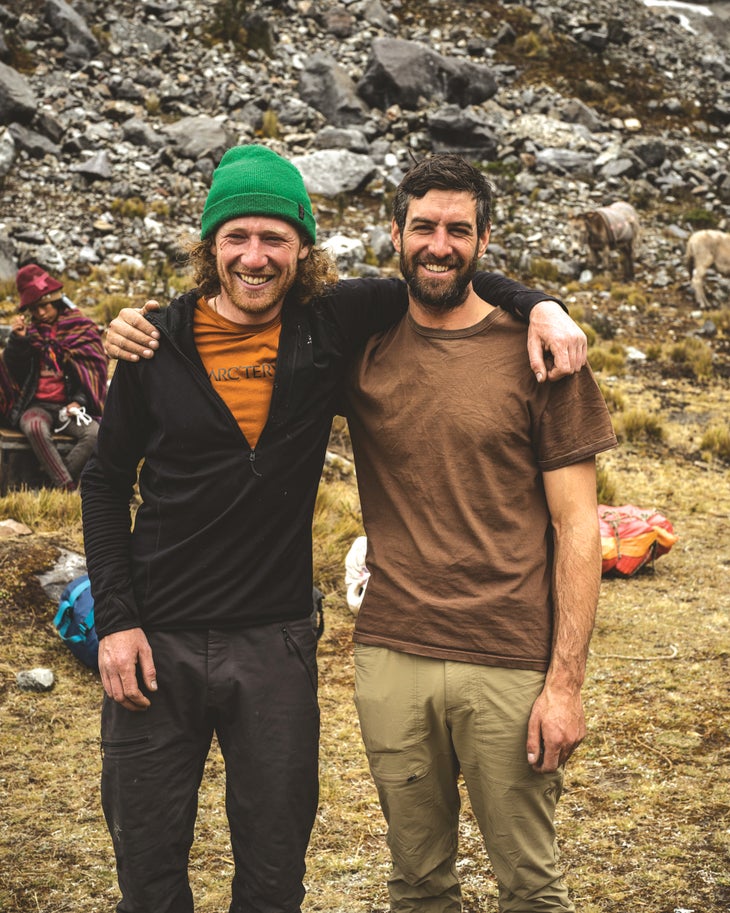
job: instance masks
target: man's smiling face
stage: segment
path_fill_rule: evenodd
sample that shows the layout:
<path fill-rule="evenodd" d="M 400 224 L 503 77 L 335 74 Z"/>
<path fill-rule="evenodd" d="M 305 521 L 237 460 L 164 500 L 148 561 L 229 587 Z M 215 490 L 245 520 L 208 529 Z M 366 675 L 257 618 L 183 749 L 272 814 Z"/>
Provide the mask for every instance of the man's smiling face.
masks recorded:
<path fill-rule="evenodd" d="M 299 261 L 305 259 L 310 250 L 310 245 L 304 243 L 296 228 L 283 219 L 252 215 L 226 221 L 217 231 L 212 245 L 221 284 L 221 293 L 217 300 L 217 306 L 220 313 L 236 323 L 265 323 L 274 318 L 280 310 L 285 296 L 295 281 Z"/>
<path fill-rule="evenodd" d="M 434 313 L 452 310 L 464 302 L 479 258 L 484 254 L 489 238 L 489 229 L 481 237 L 477 234 L 475 197 L 465 191 L 434 190 L 428 191 L 423 198 L 413 198 L 409 204 L 405 225 L 402 234 L 394 222 L 392 226 L 393 243 L 400 256 L 400 266 L 412 297 L 424 308 Z"/>

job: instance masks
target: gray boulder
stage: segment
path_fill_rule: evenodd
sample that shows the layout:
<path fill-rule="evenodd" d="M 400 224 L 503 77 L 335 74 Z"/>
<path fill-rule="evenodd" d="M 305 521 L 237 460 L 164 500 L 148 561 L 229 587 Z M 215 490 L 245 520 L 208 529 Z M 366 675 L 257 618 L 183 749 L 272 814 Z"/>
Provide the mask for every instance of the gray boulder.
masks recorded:
<path fill-rule="evenodd" d="M 316 148 L 323 149 L 344 148 L 354 152 L 369 153 L 369 143 L 364 133 L 356 127 L 342 128 L 331 126 L 326 126 L 313 137 L 313 144 Z"/>
<path fill-rule="evenodd" d="M 204 115 L 194 115 L 183 118 L 175 123 L 165 127 L 163 131 L 175 148 L 175 152 L 181 157 L 194 160 L 210 158 L 218 162 L 231 143 L 228 133 L 220 119 Z"/>
<path fill-rule="evenodd" d="M 594 168 L 594 157 L 591 153 L 577 152 L 568 149 L 556 148 L 546 148 L 536 152 L 535 157 L 537 166 L 560 174 L 589 175 L 593 174 Z"/>
<path fill-rule="evenodd" d="M 99 44 L 81 15 L 68 3 L 63 0 L 46 0 L 46 18 L 53 29 L 63 35 L 67 43 L 67 55 L 82 60 L 89 59 L 97 54 L 99 50 Z"/>
<path fill-rule="evenodd" d="M 57 158 L 60 158 L 60 150 L 58 146 L 45 136 L 29 128 L 17 123 L 12 123 L 8 129 L 13 138 L 16 149 L 26 152 L 30 156 L 34 158 L 42 158 L 46 155 L 51 155 Z"/>
<path fill-rule="evenodd" d="M 626 148 L 629 152 L 637 157 L 649 168 L 655 168 L 661 166 L 670 154 L 669 148 L 665 142 L 659 138 L 653 137 L 631 139 L 626 145 Z"/>
<path fill-rule="evenodd" d="M 37 100 L 27 80 L 15 70 L 4 63 L 0 62 L 0 124 L 6 125 L 15 121 L 25 124 L 31 121 L 37 111 Z"/>
<path fill-rule="evenodd" d="M 456 58 L 447 58 L 418 42 L 394 38 L 378 38 L 373 42 L 371 61 L 356 91 L 372 107 L 384 109 L 396 104 L 408 109 L 416 109 L 424 99 L 437 98 L 463 107 L 471 104 L 478 104 L 492 97 L 497 91 L 496 81 L 490 69 Z"/>
<path fill-rule="evenodd" d="M 379 0 L 357 0 L 349 6 L 352 13 L 362 17 L 368 24 L 383 29 L 391 29 L 396 18 L 388 14 L 388 13 Z"/>
<path fill-rule="evenodd" d="M 5 233 L 0 233 L 0 282 L 6 282 L 14 279 L 18 268 L 15 256 L 15 250 L 12 240 Z"/>
<path fill-rule="evenodd" d="M 135 23 L 128 20 L 120 19 L 110 25 L 110 34 L 112 41 L 112 45 L 116 51 L 116 45 L 125 52 L 134 51 L 140 51 L 144 53 L 154 53 L 160 51 L 168 51 L 172 44 L 171 36 L 167 33 L 143 23 Z"/>
<path fill-rule="evenodd" d="M 575 124 L 579 124 L 591 132 L 595 132 L 600 131 L 603 127 L 600 119 L 594 111 L 580 100 L 575 98 L 566 100 L 559 108 L 559 114 L 562 120 L 568 123 Z"/>
<path fill-rule="evenodd" d="M 101 150 L 89 158 L 78 164 L 71 166 L 70 171 L 81 174 L 89 180 L 109 180 L 112 176 L 112 172 L 108 152 L 105 150 Z"/>
<path fill-rule="evenodd" d="M 323 242 L 322 247 L 329 252 L 334 259 L 341 270 L 348 270 L 352 269 L 365 260 L 366 254 L 365 248 L 362 242 L 358 239 L 352 238 L 342 234 L 336 234 Z"/>
<path fill-rule="evenodd" d="M 166 145 L 167 141 L 163 135 L 155 131 L 150 125 L 140 118 L 134 117 L 126 121 L 122 125 L 122 132 L 125 140 L 135 146 L 144 147 L 155 150 L 159 150 Z"/>
<path fill-rule="evenodd" d="M 355 123 L 360 123 L 366 115 L 365 105 L 357 95 L 355 85 L 345 70 L 330 57 L 323 54 L 316 54 L 309 60 L 300 76 L 299 83 L 299 92 L 301 99 L 325 115 L 329 122 L 337 126 L 344 126 Z"/>
<path fill-rule="evenodd" d="M 472 108 L 462 109 L 455 105 L 447 105 L 428 117 L 428 127 L 435 152 L 456 151 L 465 154 L 473 154 L 482 159 L 489 160 L 495 159 L 498 151 L 498 141 L 487 119 L 478 109 Z"/>
<path fill-rule="evenodd" d="M 309 193 L 332 197 L 341 193 L 356 192 L 364 188 L 378 171 L 374 160 L 368 156 L 345 150 L 332 150 L 322 150 L 300 156 L 294 156 L 291 160 L 302 173 L 306 187 Z"/>
<path fill-rule="evenodd" d="M 16 152 L 15 142 L 12 133 L 9 128 L 5 128 L 0 131 L 0 178 L 4 177 L 10 170 L 15 160 Z"/>

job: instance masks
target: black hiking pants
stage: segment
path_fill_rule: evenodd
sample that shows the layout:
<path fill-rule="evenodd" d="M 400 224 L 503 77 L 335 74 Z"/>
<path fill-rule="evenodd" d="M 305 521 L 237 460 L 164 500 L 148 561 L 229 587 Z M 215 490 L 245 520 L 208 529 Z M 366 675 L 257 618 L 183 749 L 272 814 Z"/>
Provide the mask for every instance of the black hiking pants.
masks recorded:
<path fill-rule="evenodd" d="M 304 890 L 305 855 L 317 808 L 319 713 L 317 698 L 316 641 L 309 618 L 239 631 L 150 632 L 148 636 L 157 672 L 158 691 L 149 695 L 153 706 L 145 712 L 130 712 L 105 696 L 102 717 L 102 804 L 114 846 L 121 894 L 118 913 L 193 913 L 193 901 L 188 879 L 188 856 L 193 840 L 198 790 L 214 732 L 218 738 L 226 769 L 226 809 L 235 866 L 230 913 L 299 913 Z"/>

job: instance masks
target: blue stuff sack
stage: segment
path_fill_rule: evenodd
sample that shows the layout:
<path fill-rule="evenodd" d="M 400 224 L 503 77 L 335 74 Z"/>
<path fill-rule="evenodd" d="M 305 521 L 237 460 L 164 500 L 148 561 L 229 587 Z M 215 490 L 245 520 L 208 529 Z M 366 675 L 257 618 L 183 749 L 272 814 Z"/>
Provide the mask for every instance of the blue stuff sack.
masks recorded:
<path fill-rule="evenodd" d="M 69 583 L 62 592 L 58 610 L 53 623 L 60 636 L 74 655 L 86 665 L 98 671 L 98 639 L 94 624 L 94 603 L 90 588 L 89 575 L 82 575 Z"/>

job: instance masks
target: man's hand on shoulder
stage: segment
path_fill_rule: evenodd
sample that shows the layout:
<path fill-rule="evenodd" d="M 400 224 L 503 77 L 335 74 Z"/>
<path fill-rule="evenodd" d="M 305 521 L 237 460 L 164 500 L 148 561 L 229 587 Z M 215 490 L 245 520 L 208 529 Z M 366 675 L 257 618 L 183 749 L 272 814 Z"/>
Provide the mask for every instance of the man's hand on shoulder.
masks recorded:
<path fill-rule="evenodd" d="M 528 354 L 531 366 L 538 382 L 553 381 L 577 372 L 584 366 L 587 360 L 587 336 L 557 302 L 545 299 L 534 306 L 530 314 L 528 334 Z"/>
<path fill-rule="evenodd" d="M 141 358 L 151 359 L 159 345 L 159 333 L 144 316 L 152 310 L 157 310 L 161 307 L 156 300 L 148 300 L 141 309 L 125 308 L 111 321 L 104 340 L 104 346 L 107 356 L 114 359 L 136 362 Z"/>

